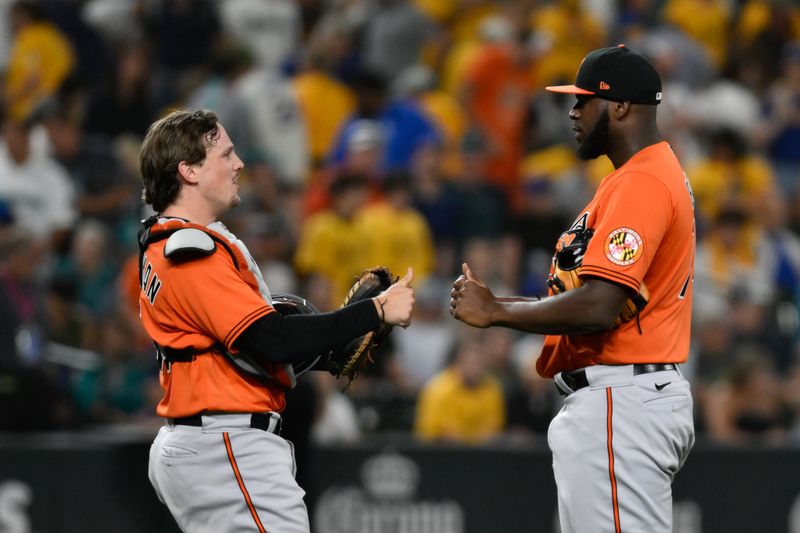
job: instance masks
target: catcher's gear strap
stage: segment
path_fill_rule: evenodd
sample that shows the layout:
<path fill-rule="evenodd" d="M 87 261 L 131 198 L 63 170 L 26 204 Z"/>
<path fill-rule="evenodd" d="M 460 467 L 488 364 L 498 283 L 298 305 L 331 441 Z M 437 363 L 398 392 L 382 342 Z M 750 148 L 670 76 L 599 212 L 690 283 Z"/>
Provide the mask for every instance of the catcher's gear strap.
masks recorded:
<path fill-rule="evenodd" d="M 182 349 L 178 349 L 164 346 L 154 343 L 157 353 L 158 358 L 160 363 L 164 361 L 170 364 L 176 362 L 192 362 L 197 354 L 208 352 L 210 350 L 199 350 L 192 347 Z M 213 346 L 211 350 L 212 351 L 220 353 L 224 353 L 225 349 L 223 345 L 218 343 Z"/>
<path fill-rule="evenodd" d="M 166 239 L 170 239 L 173 235 L 190 230 L 194 230 L 205 235 L 215 243 L 220 245 L 230 256 L 236 269 L 239 270 L 239 260 L 227 241 L 215 235 L 198 228 L 176 227 L 153 232 L 152 228 L 158 221 L 160 215 L 154 215 L 143 221 L 143 226 L 138 233 L 139 255 L 139 279 L 141 284 L 142 276 L 143 256 L 149 246 L 154 243 Z M 163 252 L 168 259 L 178 262 L 195 259 L 209 255 L 215 251 L 216 247 L 212 248 L 209 253 L 201 255 L 198 251 L 208 247 L 208 242 L 202 243 L 195 233 L 194 238 L 197 250 L 193 253 L 186 253 L 189 247 L 185 247 L 184 252 L 178 251 L 176 256 L 177 260 L 167 255 L 167 246 Z M 189 238 L 181 237 L 172 248 L 178 249 L 183 248 L 177 245 L 182 242 L 190 242 Z"/>
<path fill-rule="evenodd" d="M 248 354 L 259 362 L 280 363 L 295 363 L 315 356 L 321 352 L 327 352 L 334 346 L 347 342 L 380 326 L 380 318 L 372 300 L 368 299 L 332 312 L 306 315 L 282 315 L 278 313 L 271 313 L 255 321 L 241 333 L 234 343 L 234 347 Z"/>

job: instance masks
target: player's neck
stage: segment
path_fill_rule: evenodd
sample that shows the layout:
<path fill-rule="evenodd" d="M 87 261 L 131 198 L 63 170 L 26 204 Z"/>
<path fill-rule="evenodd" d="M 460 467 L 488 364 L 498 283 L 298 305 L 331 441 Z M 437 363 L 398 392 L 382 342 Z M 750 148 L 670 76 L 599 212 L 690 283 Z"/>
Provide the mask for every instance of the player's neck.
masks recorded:
<path fill-rule="evenodd" d="M 175 203 L 167 207 L 161 214 L 162 216 L 169 217 L 175 217 L 184 219 L 196 224 L 206 226 L 217 220 L 217 217 L 212 213 L 202 209 Z"/>
<path fill-rule="evenodd" d="M 618 169 L 630 160 L 636 154 L 647 147 L 658 143 L 663 140 L 656 129 L 647 131 L 639 132 L 634 135 L 620 136 L 615 143 L 612 143 L 607 154 L 615 169 Z"/>

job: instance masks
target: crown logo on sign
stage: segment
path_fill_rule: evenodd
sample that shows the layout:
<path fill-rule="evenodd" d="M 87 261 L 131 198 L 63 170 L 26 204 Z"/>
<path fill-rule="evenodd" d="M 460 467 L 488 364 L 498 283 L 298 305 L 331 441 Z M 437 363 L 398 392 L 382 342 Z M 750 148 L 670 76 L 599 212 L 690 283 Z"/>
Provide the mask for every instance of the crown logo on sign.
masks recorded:
<path fill-rule="evenodd" d="M 599 85 L 600 90 L 610 90 L 610 86 L 605 82 L 601 81 Z"/>

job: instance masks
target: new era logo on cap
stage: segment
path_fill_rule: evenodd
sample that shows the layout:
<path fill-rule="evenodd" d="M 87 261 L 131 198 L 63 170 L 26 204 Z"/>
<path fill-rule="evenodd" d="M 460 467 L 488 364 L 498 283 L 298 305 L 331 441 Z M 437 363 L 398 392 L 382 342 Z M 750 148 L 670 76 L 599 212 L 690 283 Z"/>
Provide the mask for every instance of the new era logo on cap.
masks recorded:
<path fill-rule="evenodd" d="M 547 91 L 579 95 L 595 95 L 609 100 L 629 102 L 633 104 L 656 105 L 661 102 L 661 78 L 655 68 L 647 59 L 622 45 L 594 50 L 587 55 L 580 65 L 574 85 L 552 86 L 546 87 Z"/>

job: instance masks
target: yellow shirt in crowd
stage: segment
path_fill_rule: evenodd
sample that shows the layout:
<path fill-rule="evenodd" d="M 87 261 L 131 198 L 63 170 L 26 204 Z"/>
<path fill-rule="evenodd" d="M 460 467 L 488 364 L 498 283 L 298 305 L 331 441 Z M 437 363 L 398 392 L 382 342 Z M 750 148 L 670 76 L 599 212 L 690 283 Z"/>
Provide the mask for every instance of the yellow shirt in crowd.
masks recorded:
<path fill-rule="evenodd" d="M 44 98 L 55 93 L 74 66 L 75 60 L 71 45 L 55 26 L 44 22 L 37 22 L 21 29 L 17 35 L 12 47 L 6 72 L 6 88 L 9 105 L 9 114 L 12 119 L 19 120 L 25 119 L 37 104 Z"/>
<path fill-rule="evenodd" d="M 697 41 L 706 49 L 713 64 L 719 68 L 723 66 L 726 58 L 727 48 L 727 38 L 731 14 L 725 2 L 721 0 L 669 0 L 664 9 L 664 20 L 673 24 Z"/>
<path fill-rule="evenodd" d="M 476 388 L 466 388 L 454 369 L 448 368 L 436 376 L 425 386 L 419 398 L 414 432 L 420 437 L 427 440 L 445 439 L 467 443 L 478 443 L 497 435 L 504 427 L 506 415 L 502 389 L 498 379 L 488 375 Z"/>
<path fill-rule="evenodd" d="M 699 213 L 709 220 L 714 220 L 720 209 L 728 203 L 747 206 L 751 215 L 755 215 L 762 206 L 766 195 L 774 188 L 774 177 L 771 169 L 767 162 L 756 156 L 746 156 L 733 163 L 711 160 L 702 161 L 689 170 L 688 174 L 691 182 Z"/>
<path fill-rule="evenodd" d="M 308 71 L 300 74 L 293 79 L 294 90 L 305 122 L 311 154 L 315 161 L 321 161 L 329 154 L 343 124 L 355 110 L 355 97 L 351 89 L 334 78 L 320 71 Z"/>
<path fill-rule="evenodd" d="M 435 254 L 433 240 L 427 223 L 423 216 L 411 208 L 398 209 L 386 203 L 377 203 L 364 208 L 357 217 L 360 228 L 359 234 L 365 239 L 362 261 L 366 267 L 386 265 L 394 275 L 403 276 L 409 266 L 414 269 L 415 285 L 419 285 L 434 269 Z"/>
<path fill-rule="evenodd" d="M 295 258 L 297 271 L 303 275 L 317 274 L 325 277 L 332 284 L 332 306 L 338 308 L 355 280 L 354 276 L 373 265 L 368 264 L 364 259 L 366 241 L 355 220 L 344 219 L 329 209 L 310 216 L 304 225 Z"/>

